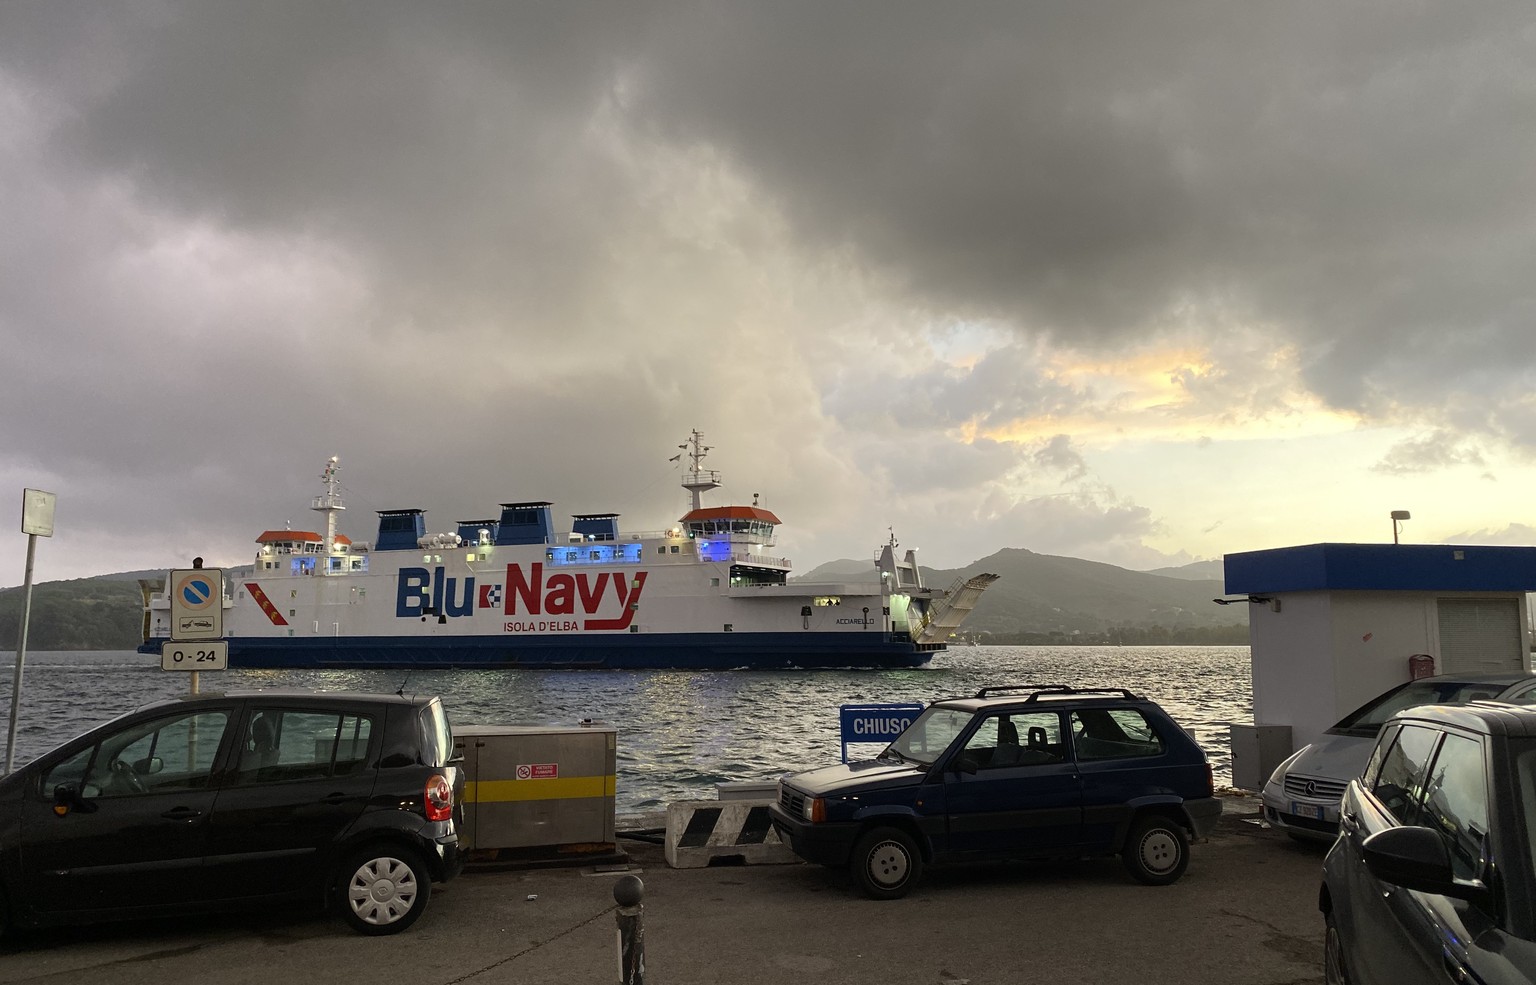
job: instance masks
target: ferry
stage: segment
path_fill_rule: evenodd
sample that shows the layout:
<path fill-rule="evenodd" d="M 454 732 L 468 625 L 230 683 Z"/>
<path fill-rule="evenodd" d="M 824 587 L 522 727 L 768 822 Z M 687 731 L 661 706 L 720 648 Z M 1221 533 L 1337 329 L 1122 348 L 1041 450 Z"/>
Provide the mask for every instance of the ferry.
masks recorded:
<path fill-rule="evenodd" d="M 791 581 L 791 561 L 773 553 L 779 518 L 758 504 L 704 506 L 703 494 L 720 487 L 720 473 L 703 467 L 709 448 L 695 429 L 675 460 L 686 458 L 681 485 L 692 496 L 692 509 L 664 531 L 626 533 L 614 513 L 573 514 L 568 531 L 556 532 L 552 503 L 541 501 L 503 503 L 496 518 L 459 520 L 453 533 L 428 534 L 423 509 L 378 510 L 377 538 L 367 544 L 337 532 L 338 517 L 346 508 L 340 494 L 338 458 L 329 459 L 321 476 L 325 488 L 310 507 L 324 517 L 323 531 L 263 531 L 252 566 L 224 570 L 222 625 L 231 668 L 813 669 L 921 667 L 941 650 L 997 575 L 962 577 L 943 590 L 926 587 L 913 549 L 900 554 L 894 533 L 875 553 L 867 581 L 814 584 Z M 145 637 L 139 651 L 157 654 L 172 635 L 167 581 L 145 583 Z"/>

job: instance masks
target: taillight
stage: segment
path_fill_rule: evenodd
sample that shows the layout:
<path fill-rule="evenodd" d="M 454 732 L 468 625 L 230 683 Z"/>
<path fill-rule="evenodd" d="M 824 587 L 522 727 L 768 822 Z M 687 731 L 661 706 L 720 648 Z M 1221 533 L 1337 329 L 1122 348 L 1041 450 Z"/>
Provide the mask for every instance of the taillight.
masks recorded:
<path fill-rule="evenodd" d="M 428 821 L 445 821 L 451 819 L 453 807 L 453 787 L 443 775 L 434 775 L 427 780 L 424 792 L 425 816 Z"/>
<path fill-rule="evenodd" d="M 1207 761 L 1206 765 L 1207 781 L 1207 796 L 1212 796 L 1215 792 L 1214 771 L 1211 764 Z"/>

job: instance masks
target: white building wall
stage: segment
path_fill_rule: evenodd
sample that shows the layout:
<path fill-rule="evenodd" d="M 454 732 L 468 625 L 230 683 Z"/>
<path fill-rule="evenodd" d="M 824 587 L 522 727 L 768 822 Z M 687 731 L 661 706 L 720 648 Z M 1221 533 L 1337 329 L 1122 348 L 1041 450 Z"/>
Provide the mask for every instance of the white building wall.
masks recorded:
<path fill-rule="evenodd" d="M 1331 596 L 1325 592 L 1308 592 L 1273 596 L 1281 603 L 1278 613 L 1264 603 L 1249 603 L 1254 724 L 1259 726 L 1282 725 L 1291 726 L 1293 749 L 1313 740 L 1299 738 L 1298 731 L 1309 728 L 1321 693 L 1331 686 L 1335 671 L 1329 629 L 1331 622 Z"/>
<path fill-rule="evenodd" d="M 1314 742 L 1326 728 L 1379 694 L 1410 679 L 1409 656 L 1428 653 L 1439 661 L 1435 593 L 1347 591 L 1333 593 L 1333 619 L 1330 633 L 1333 650 L 1332 686 L 1326 703 L 1326 721 L 1315 731 L 1297 742 Z"/>
<path fill-rule="evenodd" d="M 1408 657 L 1425 652 L 1436 658 L 1436 672 L 1442 671 L 1438 641 L 1438 599 L 1454 596 L 1520 598 L 1523 662 L 1512 663 L 1510 670 L 1529 668 L 1530 635 L 1524 596 L 1511 593 L 1319 591 L 1275 594 L 1279 612 L 1268 603 L 1249 604 L 1254 725 L 1290 725 L 1293 749 L 1314 741 L 1343 716 L 1388 689 L 1409 679 Z"/>

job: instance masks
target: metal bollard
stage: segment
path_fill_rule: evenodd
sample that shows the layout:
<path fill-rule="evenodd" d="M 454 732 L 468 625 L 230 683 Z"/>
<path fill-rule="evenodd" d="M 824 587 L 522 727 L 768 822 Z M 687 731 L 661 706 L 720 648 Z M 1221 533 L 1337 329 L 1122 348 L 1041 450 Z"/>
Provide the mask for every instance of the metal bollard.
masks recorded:
<path fill-rule="evenodd" d="M 616 913 L 620 985 L 644 985 L 644 954 L 643 907 L 641 903 L 644 887 L 641 879 L 633 875 L 626 875 L 615 882 L 613 895 L 618 907 Z"/>

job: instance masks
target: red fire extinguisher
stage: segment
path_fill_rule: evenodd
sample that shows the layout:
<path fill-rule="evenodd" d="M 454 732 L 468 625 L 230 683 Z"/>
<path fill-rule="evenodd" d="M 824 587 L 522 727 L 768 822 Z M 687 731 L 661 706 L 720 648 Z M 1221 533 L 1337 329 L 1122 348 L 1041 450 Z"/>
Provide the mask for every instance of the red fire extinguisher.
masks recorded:
<path fill-rule="evenodd" d="M 1408 657 L 1408 663 L 1410 679 L 1415 680 L 1433 676 L 1435 672 L 1434 656 L 1427 654 L 1416 654 Z"/>

